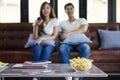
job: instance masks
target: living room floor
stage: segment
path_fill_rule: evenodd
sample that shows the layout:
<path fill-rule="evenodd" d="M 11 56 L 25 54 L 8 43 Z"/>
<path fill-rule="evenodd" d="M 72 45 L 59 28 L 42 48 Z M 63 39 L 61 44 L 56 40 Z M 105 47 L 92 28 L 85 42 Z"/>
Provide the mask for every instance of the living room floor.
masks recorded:
<path fill-rule="evenodd" d="M 87 78 L 84 78 L 84 80 L 120 80 L 120 75 L 116 75 L 118 76 L 108 76 L 107 78 L 103 78 L 97 77 L 99 78 L 94 77 L 93 79 L 93 77 L 89 78 L 91 77 Z M 30 76 L 29 78 L 27 77 L 20 78 L 22 77 L 18 78 L 5 78 L 5 80 L 32 80 L 32 78 Z M 40 80 L 65 80 L 65 78 L 61 77 L 63 78 L 43 78 Z"/>

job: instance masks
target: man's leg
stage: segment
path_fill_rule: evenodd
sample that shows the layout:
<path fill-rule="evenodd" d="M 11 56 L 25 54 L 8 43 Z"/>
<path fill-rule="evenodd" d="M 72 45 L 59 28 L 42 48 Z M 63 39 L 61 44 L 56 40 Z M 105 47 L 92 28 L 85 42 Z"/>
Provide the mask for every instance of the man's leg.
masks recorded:
<path fill-rule="evenodd" d="M 87 44 L 81 44 L 77 46 L 77 50 L 79 51 L 80 55 L 80 57 L 89 58 L 90 54 L 90 46 Z M 79 80 L 83 80 L 83 77 L 80 77 Z"/>
<path fill-rule="evenodd" d="M 44 48 L 43 53 L 40 60 L 43 60 L 48 61 L 55 48 L 54 46 L 48 45 Z"/>
<path fill-rule="evenodd" d="M 87 44 L 81 44 L 77 46 L 77 50 L 79 51 L 80 55 L 80 57 L 89 58 L 90 54 L 90 46 Z"/>
<path fill-rule="evenodd" d="M 69 59 L 69 55 L 72 48 L 72 46 L 67 44 L 62 44 L 61 46 L 60 44 L 59 52 L 63 63 L 70 63 Z"/>
<path fill-rule="evenodd" d="M 72 48 L 72 46 L 67 44 L 62 44 L 61 46 L 60 44 L 59 52 L 63 63 L 65 63 L 69 64 L 70 63 L 69 59 L 69 55 Z M 71 77 L 65 77 L 66 80 L 73 78 Z"/>

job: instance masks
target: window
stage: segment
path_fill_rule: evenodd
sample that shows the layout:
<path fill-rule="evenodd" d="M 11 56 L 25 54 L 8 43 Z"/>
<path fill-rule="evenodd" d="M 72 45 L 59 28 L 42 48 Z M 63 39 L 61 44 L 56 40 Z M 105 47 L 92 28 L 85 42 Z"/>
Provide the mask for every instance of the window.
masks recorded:
<path fill-rule="evenodd" d="M 89 23 L 107 23 L 108 19 L 108 0 L 87 0 L 87 19 Z"/>
<path fill-rule="evenodd" d="M 60 22 L 63 21 L 67 20 L 68 18 L 66 13 L 65 12 L 64 8 L 65 4 L 69 3 L 73 3 L 73 4 L 75 8 L 75 10 L 74 14 L 76 18 L 79 18 L 79 0 L 58 0 L 58 18 Z"/>
<path fill-rule="evenodd" d="M 0 23 L 13 23 L 14 22 L 15 23 L 20 22 L 20 0 L 0 0 Z"/>
<path fill-rule="evenodd" d="M 43 2 L 50 2 L 50 0 L 29 0 L 29 22 L 34 22 L 37 18 L 38 17 L 40 16 L 40 7 Z"/>
<path fill-rule="evenodd" d="M 116 8 L 117 12 L 117 17 L 116 15 L 117 22 L 120 22 L 120 4 L 119 6 L 120 0 L 117 0 L 116 3 L 117 10 Z"/>

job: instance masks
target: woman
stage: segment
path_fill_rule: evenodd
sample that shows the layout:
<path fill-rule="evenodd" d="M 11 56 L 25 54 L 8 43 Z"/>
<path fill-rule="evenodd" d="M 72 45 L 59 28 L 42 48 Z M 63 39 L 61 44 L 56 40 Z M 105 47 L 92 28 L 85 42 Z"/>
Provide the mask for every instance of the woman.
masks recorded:
<path fill-rule="evenodd" d="M 45 2 L 41 5 L 40 14 L 40 18 L 33 23 L 33 35 L 36 40 L 36 44 L 33 48 L 33 50 L 34 56 L 33 61 L 49 60 L 50 56 L 54 50 L 55 49 L 54 45 L 51 45 L 48 43 L 49 42 L 51 41 L 54 42 L 58 35 L 58 27 L 57 29 L 58 23 L 58 19 L 57 21 L 55 13 L 51 5 L 49 4 L 51 3 Z M 47 41 L 47 42 L 48 44 L 45 45 L 41 44 L 45 41 Z M 33 79 L 36 80 L 36 78 Z M 46 37 L 43 37 L 44 36 Z"/>

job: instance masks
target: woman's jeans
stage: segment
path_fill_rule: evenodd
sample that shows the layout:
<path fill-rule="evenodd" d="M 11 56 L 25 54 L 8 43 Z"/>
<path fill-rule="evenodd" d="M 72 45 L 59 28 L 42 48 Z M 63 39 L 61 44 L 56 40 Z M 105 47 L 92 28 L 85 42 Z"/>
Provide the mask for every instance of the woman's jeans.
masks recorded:
<path fill-rule="evenodd" d="M 74 48 L 76 48 L 76 50 L 80 53 L 80 57 L 89 58 L 90 54 L 90 46 L 88 44 L 82 43 L 84 44 L 80 44 L 76 46 L 65 44 L 60 45 L 59 52 L 63 63 L 68 63 L 69 64 L 70 63 L 69 58 L 70 60 L 70 56 L 68 55 L 70 55 L 70 51 Z M 83 78 L 80 78 L 80 80 L 83 80 Z"/>
<path fill-rule="evenodd" d="M 40 44 L 41 45 L 36 45 L 33 47 L 33 51 L 34 55 L 33 61 L 48 61 L 55 48 L 55 47 L 50 45 L 44 46 Z"/>
<path fill-rule="evenodd" d="M 40 44 L 41 45 L 36 45 L 33 47 L 33 51 L 34 55 L 33 61 L 48 61 L 55 48 L 55 47 L 50 45 L 44 46 Z M 38 77 L 37 80 L 40 80 L 40 77 Z"/>

